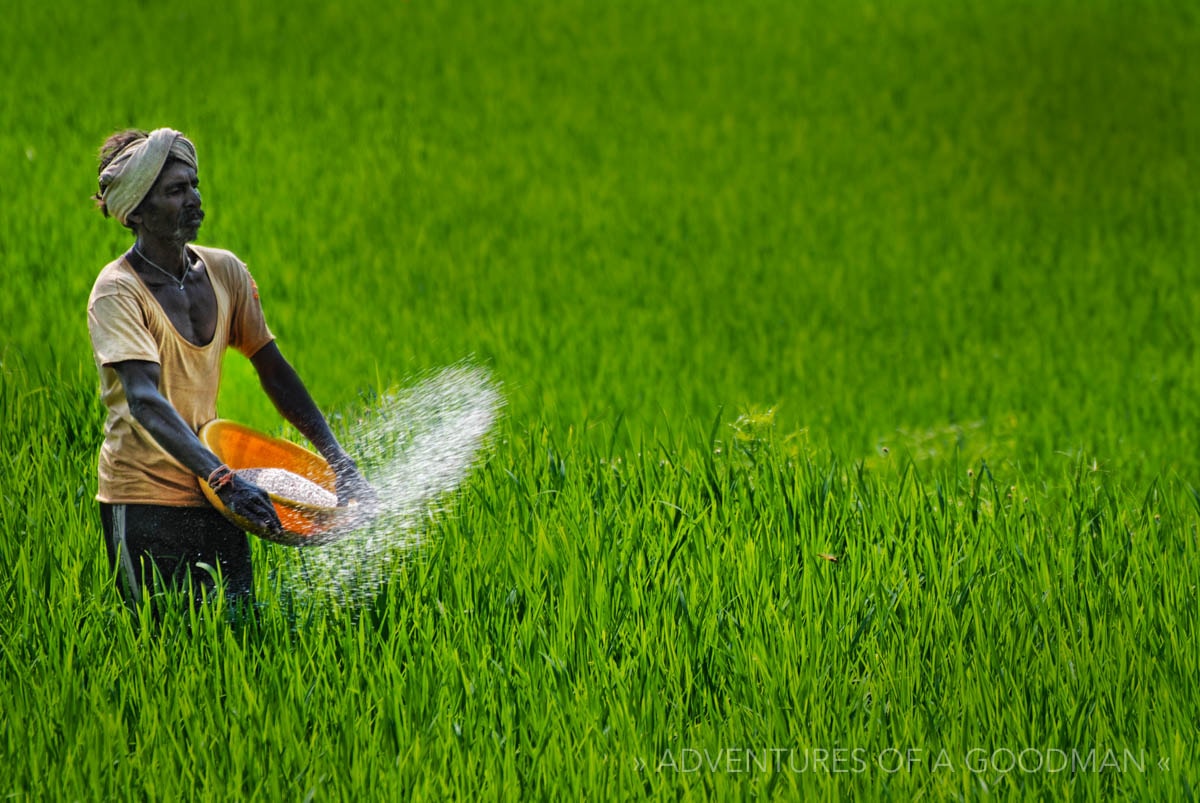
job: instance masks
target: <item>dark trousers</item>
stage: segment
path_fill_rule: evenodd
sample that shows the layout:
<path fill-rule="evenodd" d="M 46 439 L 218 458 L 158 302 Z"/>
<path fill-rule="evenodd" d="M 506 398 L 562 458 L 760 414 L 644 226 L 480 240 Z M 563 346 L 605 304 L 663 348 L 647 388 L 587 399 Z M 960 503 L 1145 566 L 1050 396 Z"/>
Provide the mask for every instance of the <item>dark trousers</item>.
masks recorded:
<path fill-rule="evenodd" d="M 118 586 L 126 601 L 136 610 L 143 594 L 168 591 L 189 593 L 195 605 L 215 592 L 217 575 L 221 580 L 228 601 L 244 604 L 253 602 L 253 576 L 248 536 L 212 507 L 172 507 L 137 504 L 100 504 L 100 509 L 110 567 L 116 572 Z"/>

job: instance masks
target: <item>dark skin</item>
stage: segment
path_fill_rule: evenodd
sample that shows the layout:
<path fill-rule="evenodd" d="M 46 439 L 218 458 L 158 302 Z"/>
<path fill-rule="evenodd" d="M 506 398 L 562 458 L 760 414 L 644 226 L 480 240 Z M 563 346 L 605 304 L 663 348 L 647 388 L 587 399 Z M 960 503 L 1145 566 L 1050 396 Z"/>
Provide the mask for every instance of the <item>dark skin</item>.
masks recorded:
<path fill-rule="evenodd" d="M 208 344 L 215 334 L 217 315 L 216 297 L 203 262 L 186 248 L 196 238 L 203 216 L 196 172 L 184 163 L 170 160 L 139 207 L 126 218 L 138 238 L 135 247 L 127 257 L 181 336 L 198 346 Z M 272 341 L 250 357 L 264 391 L 282 416 L 313 444 L 335 472 L 338 503 L 374 502 L 374 492 L 332 434 L 325 419 L 292 366 Z M 222 462 L 205 446 L 159 390 L 161 375 L 158 363 L 132 360 L 112 364 L 122 384 L 133 416 L 163 448 L 197 476 L 207 478 Z M 235 513 L 276 533 L 282 526 L 266 492 L 239 477 L 217 493 L 224 504 Z M 184 288 L 150 265 L 149 260 L 176 277 L 183 277 Z"/>

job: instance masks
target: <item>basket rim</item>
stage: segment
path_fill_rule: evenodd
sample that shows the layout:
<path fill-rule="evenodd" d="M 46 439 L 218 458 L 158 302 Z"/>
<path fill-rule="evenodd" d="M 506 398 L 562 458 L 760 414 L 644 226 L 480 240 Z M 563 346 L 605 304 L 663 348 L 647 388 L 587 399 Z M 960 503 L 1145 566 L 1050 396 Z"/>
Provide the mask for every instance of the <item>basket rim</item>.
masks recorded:
<path fill-rule="evenodd" d="M 202 444 L 223 459 L 217 447 L 217 435 L 223 431 L 230 431 L 257 441 L 265 442 L 294 455 L 302 455 L 310 464 L 324 466 L 332 476 L 332 469 L 322 456 L 296 443 L 264 433 L 253 428 L 228 419 L 216 418 L 201 426 L 197 434 Z M 197 478 L 202 490 L 210 503 L 239 526 L 262 537 L 277 543 L 300 546 L 324 542 L 332 527 L 312 534 L 308 534 L 286 529 L 277 534 L 263 532 L 252 526 L 250 522 L 229 510 L 216 495 L 204 478 Z M 267 491 L 268 497 L 272 503 L 295 511 L 299 514 L 332 519 L 355 513 L 356 502 L 352 501 L 346 505 L 323 506 L 292 499 Z M 330 491 L 327 485 L 313 477 L 293 471 L 292 472 Z M 241 469 L 234 468 L 234 472 L 251 468 L 278 468 L 291 471 L 290 467 L 266 466 L 246 466 Z"/>

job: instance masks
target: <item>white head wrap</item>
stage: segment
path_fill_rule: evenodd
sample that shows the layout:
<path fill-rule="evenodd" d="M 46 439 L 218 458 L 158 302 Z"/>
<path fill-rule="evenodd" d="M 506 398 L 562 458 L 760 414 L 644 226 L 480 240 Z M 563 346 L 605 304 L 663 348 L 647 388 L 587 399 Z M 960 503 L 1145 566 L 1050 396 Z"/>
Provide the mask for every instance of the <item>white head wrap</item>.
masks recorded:
<path fill-rule="evenodd" d="M 198 169 L 194 144 L 179 132 L 169 128 L 159 128 L 132 142 L 122 149 L 102 171 L 99 177 L 100 192 L 107 209 L 121 224 L 126 224 L 127 216 L 134 211 L 149 192 L 169 157 L 178 159 L 194 169 Z"/>

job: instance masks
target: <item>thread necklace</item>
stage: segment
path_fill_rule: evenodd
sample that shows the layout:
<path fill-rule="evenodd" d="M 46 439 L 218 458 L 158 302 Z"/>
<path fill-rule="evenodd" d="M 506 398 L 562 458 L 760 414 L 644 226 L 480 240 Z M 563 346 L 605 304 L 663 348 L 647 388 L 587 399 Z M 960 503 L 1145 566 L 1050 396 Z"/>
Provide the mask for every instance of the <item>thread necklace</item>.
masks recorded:
<path fill-rule="evenodd" d="M 185 270 L 182 277 L 178 277 L 160 266 L 144 254 L 140 249 L 139 244 L 135 243 L 132 250 L 137 253 L 139 257 L 149 265 L 174 281 L 181 292 L 185 289 L 184 282 L 190 269 L 186 248 L 184 252 Z"/>

